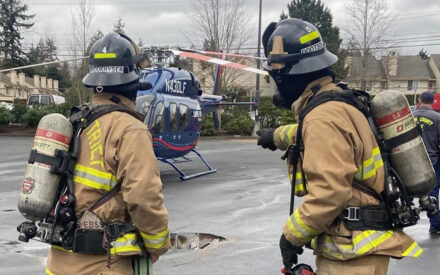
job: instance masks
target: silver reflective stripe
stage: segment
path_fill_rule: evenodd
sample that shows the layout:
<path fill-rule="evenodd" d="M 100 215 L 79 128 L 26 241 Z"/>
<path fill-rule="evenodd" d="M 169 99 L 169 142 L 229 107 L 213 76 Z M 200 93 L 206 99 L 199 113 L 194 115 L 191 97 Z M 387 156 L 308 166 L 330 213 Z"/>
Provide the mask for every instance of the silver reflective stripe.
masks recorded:
<path fill-rule="evenodd" d="M 383 166 L 382 159 L 380 153 L 374 152 L 377 150 L 373 150 L 373 156 L 369 159 L 363 162 L 363 164 L 367 162 L 372 162 L 366 166 L 362 165 L 358 170 L 360 170 L 353 176 L 357 179 L 360 180 L 364 180 L 369 178 L 375 175 L 377 173 L 375 172 L 377 167 Z"/>
<path fill-rule="evenodd" d="M 311 234 L 303 228 L 301 226 L 296 220 L 293 214 L 291 217 L 290 215 L 290 219 L 296 231 L 302 235 L 301 238 L 302 239 L 308 239 L 314 237 L 314 236 L 315 235 Z"/>
<path fill-rule="evenodd" d="M 158 239 L 147 239 L 143 237 L 143 239 L 145 243 L 154 244 L 159 244 L 163 243 L 169 238 L 169 234 L 166 235 Z"/>
<path fill-rule="evenodd" d="M 290 127 L 288 126 L 284 126 L 283 133 L 283 143 L 284 141 L 285 145 L 288 145 L 289 143 L 289 139 L 288 134 Z"/>
<path fill-rule="evenodd" d="M 136 239 L 128 239 L 122 242 L 117 240 L 120 240 L 118 239 L 112 243 L 112 246 L 116 248 L 116 249 L 120 247 L 133 246 L 137 246 L 138 244 Z"/>
<path fill-rule="evenodd" d="M 75 170 L 74 171 L 74 177 L 78 177 L 92 182 L 95 184 L 92 184 L 94 188 L 109 190 L 113 188 L 117 183 L 118 182 L 111 179 L 107 179 L 90 174 L 86 172 Z M 82 183 L 80 179 L 79 181 L 81 183 Z M 101 188 L 97 187 L 101 186 Z"/>

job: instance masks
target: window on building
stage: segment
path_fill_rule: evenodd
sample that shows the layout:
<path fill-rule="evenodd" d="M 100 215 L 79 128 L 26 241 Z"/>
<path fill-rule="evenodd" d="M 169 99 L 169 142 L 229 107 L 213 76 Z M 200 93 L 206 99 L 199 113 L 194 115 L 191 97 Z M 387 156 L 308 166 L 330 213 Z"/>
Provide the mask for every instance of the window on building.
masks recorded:
<path fill-rule="evenodd" d="M 434 89 L 435 87 L 435 81 L 429 81 L 428 84 L 428 88 L 430 89 Z"/>
<path fill-rule="evenodd" d="M 366 84 L 366 90 L 368 91 L 372 91 L 373 83 L 372 81 L 367 81 Z"/>
<path fill-rule="evenodd" d="M 410 91 L 414 91 L 418 90 L 418 80 L 408 80 L 407 85 L 407 90 Z"/>
<path fill-rule="evenodd" d="M 387 89 L 387 81 L 381 81 L 380 84 L 380 88 L 383 90 Z"/>
<path fill-rule="evenodd" d="M 407 90 L 410 91 L 412 90 L 413 85 L 413 81 L 412 80 L 408 80 L 407 85 Z"/>
<path fill-rule="evenodd" d="M 170 130 L 173 131 L 177 131 L 179 128 L 179 123 L 178 118 L 179 114 L 177 111 L 177 104 L 175 103 L 170 103 L 169 107 L 170 111 Z"/>
<path fill-rule="evenodd" d="M 179 105 L 180 119 L 180 130 L 182 131 L 186 129 L 188 127 L 190 118 L 190 110 L 187 105 L 181 104 Z"/>

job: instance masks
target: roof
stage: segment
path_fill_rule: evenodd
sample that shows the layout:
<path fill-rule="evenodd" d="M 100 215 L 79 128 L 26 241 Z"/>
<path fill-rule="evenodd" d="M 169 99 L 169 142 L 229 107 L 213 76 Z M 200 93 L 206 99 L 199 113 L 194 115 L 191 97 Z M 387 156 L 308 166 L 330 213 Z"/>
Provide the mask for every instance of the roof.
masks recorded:
<path fill-rule="evenodd" d="M 386 79 L 387 77 L 383 66 L 380 60 L 378 60 L 372 56 L 368 56 L 366 60 L 366 72 L 365 77 L 368 79 Z M 351 60 L 350 69 L 350 74 L 348 78 L 357 78 L 356 76 L 361 73 L 361 68 L 363 68 L 362 61 L 362 57 L 357 56 L 353 56 Z M 360 69 L 355 69 L 358 68 Z"/>
<path fill-rule="evenodd" d="M 396 56 L 397 60 L 397 76 L 390 76 L 390 79 L 419 80 L 423 80 L 436 79 L 429 65 L 429 59 L 423 59 L 418 55 L 413 56 Z M 382 58 L 385 68 L 387 67 L 388 62 L 391 57 L 387 56 Z"/>
<path fill-rule="evenodd" d="M 0 73 L 0 81 L 4 83 L 9 86 L 14 86 L 10 80 L 10 77 L 7 75 L 3 73 Z"/>

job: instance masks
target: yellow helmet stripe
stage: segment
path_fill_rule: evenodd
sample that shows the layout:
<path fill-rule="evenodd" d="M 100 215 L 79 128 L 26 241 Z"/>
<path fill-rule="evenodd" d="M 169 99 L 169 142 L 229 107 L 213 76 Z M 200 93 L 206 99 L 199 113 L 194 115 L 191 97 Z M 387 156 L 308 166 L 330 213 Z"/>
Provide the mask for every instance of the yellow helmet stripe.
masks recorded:
<path fill-rule="evenodd" d="M 320 37 L 319 32 L 316 30 L 312 32 L 307 34 L 300 37 L 300 40 L 301 44 L 304 44 L 310 41 L 319 37 Z"/>
<path fill-rule="evenodd" d="M 94 56 L 95 59 L 112 59 L 116 58 L 116 53 L 95 53 Z"/>

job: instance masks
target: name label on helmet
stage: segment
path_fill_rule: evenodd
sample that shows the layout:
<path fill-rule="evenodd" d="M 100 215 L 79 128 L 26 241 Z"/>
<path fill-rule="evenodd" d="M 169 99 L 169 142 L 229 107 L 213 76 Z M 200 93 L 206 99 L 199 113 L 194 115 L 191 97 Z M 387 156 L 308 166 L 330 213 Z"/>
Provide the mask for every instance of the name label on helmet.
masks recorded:
<path fill-rule="evenodd" d="M 166 92 L 176 93 L 181 94 L 183 94 L 185 89 L 186 83 L 186 82 L 175 80 L 171 80 L 167 79 L 165 80 L 166 88 Z"/>
<path fill-rule="evenodd" d="M 314 52 L 319 50 L 325 47 L 324 46 L 324 45 L 322 41 L 321 41 L 317 43 L 308 47 L 301 49 L 301 53 L 305 53 Z"/>
<path fill-rule="evenodd" d="M 124 67 L 122 66 L 101 66 L 99 67 L 95 67 L 90 70 L 90 72 L 95 73 L 103 72 L 104 73 L 124 73 Z"/>

